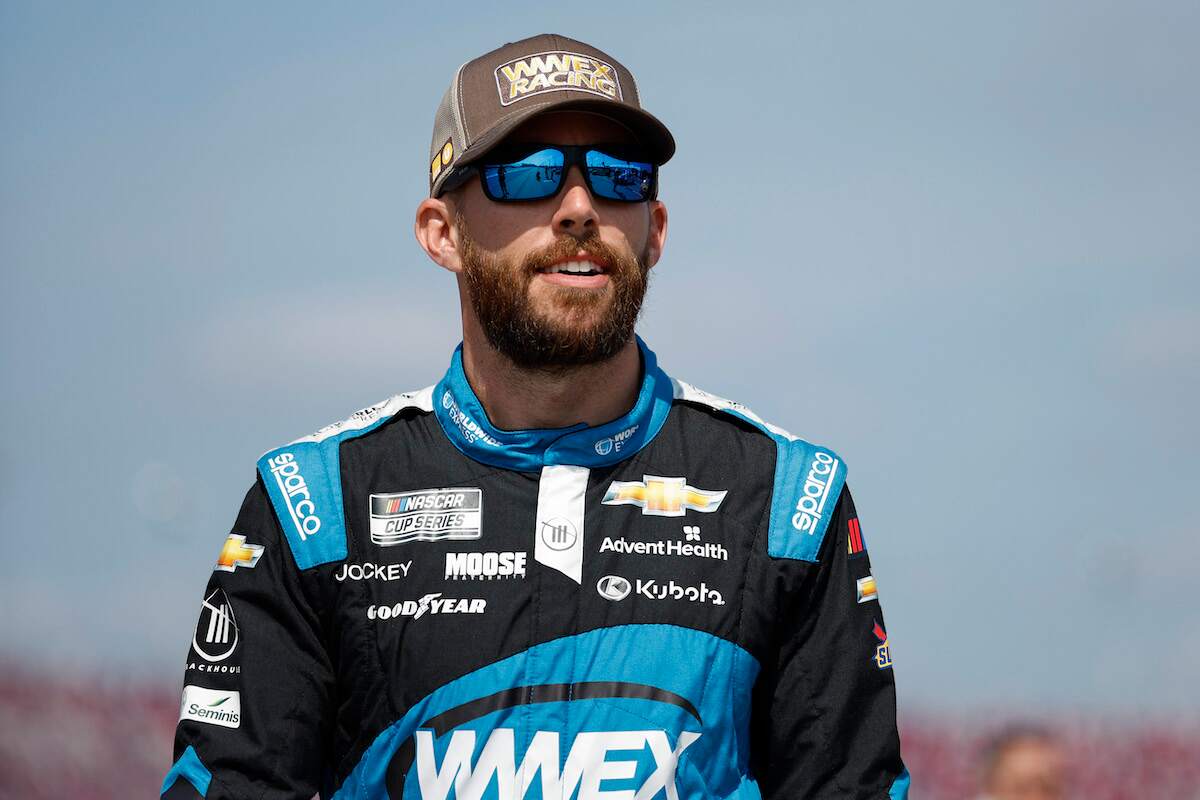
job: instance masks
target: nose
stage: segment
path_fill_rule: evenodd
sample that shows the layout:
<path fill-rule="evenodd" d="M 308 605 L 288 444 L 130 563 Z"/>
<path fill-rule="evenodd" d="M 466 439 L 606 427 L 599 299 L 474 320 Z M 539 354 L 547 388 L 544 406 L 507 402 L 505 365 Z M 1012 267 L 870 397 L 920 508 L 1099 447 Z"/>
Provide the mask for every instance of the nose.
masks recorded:
<path fill-rule="evenodd" d="M 582 171 L 576 166 L 571 166 L 565 179 L 565 184 L 559 196 L 560 202 L 551 221 L 556 233 L 567 234 L 580 238 L 584 238 L 593 234 L 598 224 L 598 216 L 593 199 L 584 181 Z"/>

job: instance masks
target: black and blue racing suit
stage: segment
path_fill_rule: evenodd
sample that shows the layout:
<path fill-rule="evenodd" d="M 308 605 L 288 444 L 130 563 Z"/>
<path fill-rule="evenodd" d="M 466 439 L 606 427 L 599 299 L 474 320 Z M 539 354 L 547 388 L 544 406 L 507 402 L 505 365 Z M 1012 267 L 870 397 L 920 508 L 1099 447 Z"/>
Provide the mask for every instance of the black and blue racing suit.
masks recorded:
<path fill-rule="evenodd" d="M 460 350 L 437 385 L 395 397 L 265 455 L 208 584 L 188 657 L 173 766 L 163 785 L 163 798 L 376 798 L 440 800 L 635 800 L 855 798 L 906 798 L 909 778 L 900 758 L 888 637 L 841 457 L 762 421 L 746 408 L 667 377 L 640 339 L 643 381 L 636 404 L 625 416 L 598 427 L 505 431 L 493 427 L 463 373 Z"/>

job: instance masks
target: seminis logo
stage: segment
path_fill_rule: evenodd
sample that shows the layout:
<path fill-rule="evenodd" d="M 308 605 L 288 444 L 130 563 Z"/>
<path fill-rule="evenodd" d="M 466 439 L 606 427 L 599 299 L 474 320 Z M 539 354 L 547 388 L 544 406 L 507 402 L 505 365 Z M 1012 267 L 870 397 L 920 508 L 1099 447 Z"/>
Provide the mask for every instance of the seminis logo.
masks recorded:
<path fill-rule="evenodd" d="M 600 700 L 608 710 L 626 702 L 638 707 L 647 702 L 673 707 L 691 726 L 700 727 L 699 712 L 686 698 L 654 686 L 614 681 L 517 686 L 465 703 L 423 721 L 394 754 L 385 773 L 389 797 L 418 797 L 424 800 L 533 800 L 537 798 L 640 798 L 644 800 L 681 800 L 675 776 L 681 755 L 702 736 L 699 731 L 683 730 L 674 736 L 642 716 L 625 712 L 606 715 L 607 723 L 632 722 L 570 733 L 559 730 L 562 719 L 589 713 L 564 709 L 561 704 Z"/>

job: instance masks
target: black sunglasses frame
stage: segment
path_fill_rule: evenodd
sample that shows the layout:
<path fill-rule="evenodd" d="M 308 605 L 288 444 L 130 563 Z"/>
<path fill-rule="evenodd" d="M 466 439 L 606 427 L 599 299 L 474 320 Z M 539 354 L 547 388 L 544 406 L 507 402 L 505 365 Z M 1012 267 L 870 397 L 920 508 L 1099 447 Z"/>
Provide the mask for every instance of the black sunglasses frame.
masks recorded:
<path fill-rule="evenodd" d="M 566 182 L 566 176 L 573 165 L 579 167 L 588 190 L 594 197 L 612 202 L 629 203 L 646 202 L 657 199 L 659 166 L 649 160 L 620 153 L 627 148 L 616 145 L 593 144 L 585 145 L 564 145 L 545 143 L 524 143 L 518 146 L 510 146 L 488 153 L 477 162 L 455 168 L 442 185 L 439 195 L 462 186 L 474 175 L 479 174 L 482 191 L 491 201 L 505 203 L 531 203 L 556 197 L 561 191 Z M 535 152 L 548 149 L 556 150 L 563 154 L 562 174 L 553 193 L 537 198 L 519 199 L 494 196 L 488 189 L 487 181 L 483 179 L 482 168 L 504 166 L 511 164 Z M 645 199 L 610 198 L 598 193 L 593 186 L 585 156 L 590 151 L 598 152 L 610 158 L 628 161 L 637 160 L 651 165 L 651 183 Z M 504 156 L 497 159 L 493 154 Z"/>

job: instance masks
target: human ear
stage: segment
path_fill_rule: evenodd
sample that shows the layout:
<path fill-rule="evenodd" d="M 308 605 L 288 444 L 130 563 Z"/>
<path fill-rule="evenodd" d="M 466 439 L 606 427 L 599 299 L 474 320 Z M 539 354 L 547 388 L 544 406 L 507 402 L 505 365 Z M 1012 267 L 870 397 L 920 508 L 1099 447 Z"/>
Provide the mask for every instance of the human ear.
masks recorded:
<path fill-rule="evenodd" d="M 414 224 L 414 234 L 420 246 L 435 263 L 452 272 L 459 273 L 462 269 L 462 263 L 453 226 L 453 213 L 448 203 L 438 198 L 426 198 L 417 207 Z"/>
<path fill-rule="evenodd" d="M 660 260 L 665 244 L 668 226 L 668 213 L 664 203 L 654 199 L 648 203 L 649 222 L 645 252 L 645 265 L 648 268 L 653 266 Z"/>

